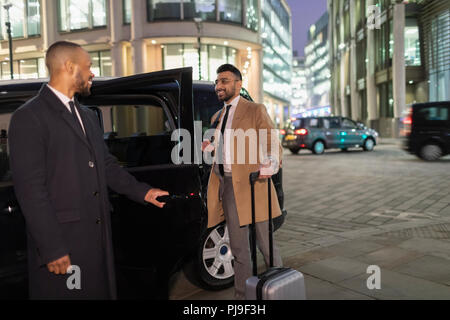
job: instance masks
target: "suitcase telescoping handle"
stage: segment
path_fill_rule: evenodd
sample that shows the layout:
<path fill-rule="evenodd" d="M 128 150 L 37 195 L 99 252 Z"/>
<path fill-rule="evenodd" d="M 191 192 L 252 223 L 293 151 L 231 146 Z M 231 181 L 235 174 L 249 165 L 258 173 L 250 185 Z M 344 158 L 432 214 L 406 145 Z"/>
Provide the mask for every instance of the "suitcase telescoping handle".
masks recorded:
<path fill-rule="evenodd" d="M 255 276 L 257 276 L 257 263 L 256 240 L 256 227 L 255 204 L 255 198 L 254 183 L 258 180 L 260 173 L 259 171 L 250 174 L 251 196 L 252 222 L 251 226 L 252 252 L 253 274 Z M 272 212 L 271 185 L 271 178 L 267 178 L 268 192 L 268 212 L 269 220 L 268 218 L 269 232 L 269 267 L 272 268 L 273 266 L 273 235 Z"/>

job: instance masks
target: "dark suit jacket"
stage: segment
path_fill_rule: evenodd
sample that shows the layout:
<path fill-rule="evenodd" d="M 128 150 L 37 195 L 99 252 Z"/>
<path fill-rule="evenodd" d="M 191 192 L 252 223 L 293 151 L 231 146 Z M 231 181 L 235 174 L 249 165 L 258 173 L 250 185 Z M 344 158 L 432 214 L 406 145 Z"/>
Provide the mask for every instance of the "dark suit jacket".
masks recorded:
<path fill-rule="evenodd" d="M 10 161 L 16 194 L 26 221 L 28 241 L 29 288 L 31 298 L 116 298 L 116 289 L 110 215 L 110 206 L 107 187 L 138 202 L 144 203 L 144 197 L 151 186 L 137 182 L 135 178 L 117 164 L 116 158 L 110 155 L 103 139 L 103 133 L 94 112 L 85 107 L 81 107 L 81 116 L 86 133 L 85 137 L 69 111 L 50 89 L 44 84 L 38 95 L 19 108 L 12 116 L 9 129 Z M 81 273 L 81 290 L 67 288 L 66 281 L 70 275 L 55 275 L 47 270 L 46 264 L 59 258 L 70 253 L 71 263 L 80 267 Z"/>

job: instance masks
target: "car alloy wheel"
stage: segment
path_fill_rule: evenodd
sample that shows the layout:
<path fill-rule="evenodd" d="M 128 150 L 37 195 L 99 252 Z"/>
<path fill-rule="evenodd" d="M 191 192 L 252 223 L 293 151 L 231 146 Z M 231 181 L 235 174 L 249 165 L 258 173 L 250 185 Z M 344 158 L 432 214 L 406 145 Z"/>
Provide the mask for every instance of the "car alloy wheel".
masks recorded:
<path fill-rule="evenodd" d="M 218 226 L 212 230 L 203 245 L 203 262 L 205 269 L 209 274 L 211 276 L 218 279 L 227 279 L 234 276 L 233 262 L 234 258 L 231 251 L 230 242 L 227 225 L 223 224 Z"/>
<path fill-rule="evenodd" d="M 319 155 L 324 153 L 325 146 L 323 142 L 319 140 L 320 141 L 316 141 L 313 146 L 313 153 Z"/>
<path fill-rule="evenodd" d="M 434 144 L 430 144 L 423 146 L 420 152 L 420 157 L 425 160 L 428 161 L 435 161 L 439 159 L 442 155 L 442 150 L 438 145 Z"/>
<path fill-rule="evenodd" d="M 364 143 L 363 148 L 366 151 L 373 151 L 375 143 L 374 143 L 373 139 L 369 138 L 367 139 L 366 139 Z"/>
<path fill-rule="evenodd" d="M 197 249 L 195 253 L 192 257 L 183 267 L 184 272 L 188 280 L 195 285 L 206 290 L 222 290 L 231 287 L 234 282 L 234 258 L 231 251 L 228 230 L 226 223 L 222 223 L 217 226 L 206 230 L 201 238 Z"/>

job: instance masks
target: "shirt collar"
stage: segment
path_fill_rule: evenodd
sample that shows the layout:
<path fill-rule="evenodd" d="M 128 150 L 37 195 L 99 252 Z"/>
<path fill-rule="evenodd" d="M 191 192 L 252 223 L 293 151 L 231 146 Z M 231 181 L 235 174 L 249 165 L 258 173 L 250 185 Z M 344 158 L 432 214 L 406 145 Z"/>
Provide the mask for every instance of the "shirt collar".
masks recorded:
<path fill-rule="evenodd" d="M 237 96 L 237 97 L 232 100 L 229 104 L 224 103 L 225 108 L 228 105 L 232 105 L 232 107 L 230 108 L 232 108 L 236 107 L 240 99 L 240 95 Z"/>
<path fill-rule="evenodd" d="M 69 98 L 64 94 L 52 87 L 48 84 L 47 85 L 52 92 L 61 100 L 64 105 L 68 105 L 70 101 L 74 101 L 73 97 L 72 99 Z"/>

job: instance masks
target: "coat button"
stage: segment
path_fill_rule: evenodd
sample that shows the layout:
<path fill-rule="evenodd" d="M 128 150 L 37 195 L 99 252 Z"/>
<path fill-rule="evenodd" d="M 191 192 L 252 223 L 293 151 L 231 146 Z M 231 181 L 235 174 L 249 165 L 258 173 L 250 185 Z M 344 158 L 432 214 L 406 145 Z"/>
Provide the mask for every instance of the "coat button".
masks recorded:
<path fill-rule="evenodd" d="M 101 219 L 99 218 L 96 219 L 96 224 L 100 224 L 101 223 Z"/>
<path fill-rule="evenodd" d="M 90 161 L 89 160 L 89 164 L 88 162 L 89 167 L 93 168 L 94 166 L 94 162 Z"/>

